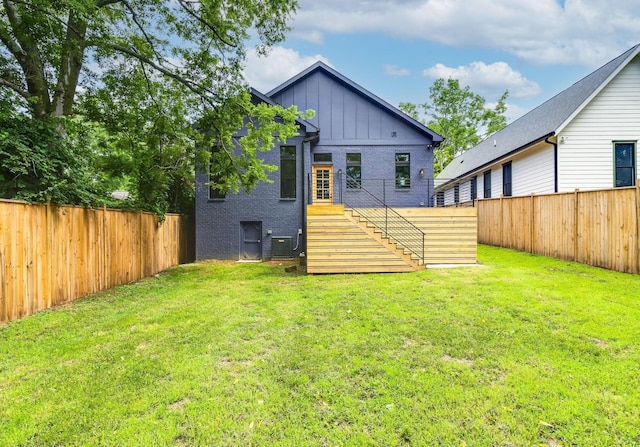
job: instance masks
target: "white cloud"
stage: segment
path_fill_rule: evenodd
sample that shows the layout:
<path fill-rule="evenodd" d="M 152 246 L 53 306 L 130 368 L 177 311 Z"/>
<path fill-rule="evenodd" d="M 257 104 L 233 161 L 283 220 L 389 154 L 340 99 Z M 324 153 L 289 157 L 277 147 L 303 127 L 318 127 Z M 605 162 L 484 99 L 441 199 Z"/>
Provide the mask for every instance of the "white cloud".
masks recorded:
<path fill-rule="evenodd" d="M 437 64 L 423 71 L 423 75 L 432 79 L 445 78 L 458 79 L 462 85 L 468 85 L 474 92 L 493 97 L 499 97 L 508 88 L 510 97 L 521 98 L 528 98 L 538 95 L 542 90 L 536 82 L 526 79 L 520 72 L 513 70 L 506 62 L 496 62 L 488 65 L 483 62 L 475 61 L 466 66 L 448 67 L 442 64 Z"/>
<path fill-rule="evenodd" d="M 384 67 L 384 73 L 389 76 L 396 77 L 403 77 L 408 76 L 412 73 L 409 69 L 405 68 L 401 68 L 396 65 L 385 64 Z"/>
<path fill-rule="evenodd" d="M 283 82 L 296 75 L 316 62 L 321 61 L 331 66 L 328 59 L 319 54 L 311 56 L 301 56 L 297 51 L 278 46 L 272 48 L 268 56 L 259 56 L 254 52 L 248 53 L 245 68 L 245 78 L 250 85 L 259 91 L 265 93 L 278 86 Z"/>
<path fill-rule="evenodd" d="M 507 122 L 510 123 L 514 121 L 522 116 L 531 110 L 530 108 L 524 107 L 508 102 L 507 101 L 506 106 L 505 117 L 507 118 Z M 486 107 L 490 109 L 494 108 L 498 104 L 495 102 L 490 103 L 486 103 Z"/>
<path fill-rule="evenodd" d="M 295 29 L 291 32 L 291 36 L 319 45 L 324 43 L 324 35 L 321 31 L 317 30 L 313 31 L 303 31 L 305 30 L 300 31 Z"/>
<path fill-rule="evenodd" d="M 408 38 L 437 42 L 456 47 L 473 47 L 505 50 L 529 62 L 539 64 L 581 64 L 593 67 L 600 65 L 634 44 L 640 28 L 640 2 L 633 0 L 604 1 L 600 0 L 566 0 L 563 5 L 556 0 L 474 0 L 472 4 L 467 0 L 381 0 L 373 2 L 369 0 L 327 0 L 320 2 L 313 0 L 300 0 L 300 7 L 294 22 L 294 29 L 303 31 L 315 41 L 322 41 L 322 33 L 354 34 L 359 33 L 381 33 Z"/>

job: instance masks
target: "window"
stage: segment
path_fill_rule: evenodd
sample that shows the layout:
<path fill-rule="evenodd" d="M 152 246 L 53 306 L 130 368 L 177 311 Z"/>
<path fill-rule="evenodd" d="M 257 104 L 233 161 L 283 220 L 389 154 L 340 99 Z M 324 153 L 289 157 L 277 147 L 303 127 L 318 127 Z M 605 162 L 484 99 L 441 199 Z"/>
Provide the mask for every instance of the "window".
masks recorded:
<path fill-rule="evenodd" d="M 347 189 L 361 189 L 361 153 L 346 153 L 346 185 Z"/>
<path fill-rule="evenodd" d="M 454 203 L 458 204 L 460 201 L 460 190 L 459 185 L 456 184 L 454 187 Z"/>
<path fill-rule="evenodd" d="M 209 168 L 209 200 L 221 200 L 225 199 L 226 195 L 226 191 L 221 191 L 218 187 L 222 179 L 220 174 L 213 173 L 213 162 L 211 162 Z"/>
<path fill-rule="evenodd" d="M 491 171 L 486 171 L 484 174 L 484 198 L 491 198 Z"/>
<path fill-rule="evenodd" d="M 471 198 L 472 200 L 476 200 L 477 198 L 477 176 L 473 176 L 475 177 L 472 177 L 470 186 L 471 188 Z"/>
<path fill-rule="evenodd" d="M 512 166 L 511 162 L 503 164 L 503 194 L 506 198 L 512 196 Z"/>
<path fill-rule="evenodd" d="M 280 198 L 287 199 L 292 199 L 296 198 L 296 146 L 281 146 L 280 151 Z"/>
<path fill-rule="evenodd" d="M 614 145 L 615 169 L 615 187 L 635 186 L 635 142 L 615 142 Z"/>
<path fill-rule="evenodd" d="M 410 188 L 410 154 L 406 153 L 396 153 L 395 156 L 395 184 L 397 189 L 405 189 Z"/>
<path fill-rule="evenodd" d="M 226 198 L 226 193 L 218 189 L 218 184 L 220 180 L 220 175 L 210 174 L 209 177 L 209 199 L 214 200 L 222 200 Z"/>
<path fill-rule="evenodd" d="M 331 163 L 332 161 L 332 153 L 315 153 L 313 156 L 313 161 L 316 163 Z"/>
<path fill-rule="evenodd" d="M 445 192 L 441 191 L 436 194 L 436 206 L 439 207 L 444 207 L 444 193 Z"/>

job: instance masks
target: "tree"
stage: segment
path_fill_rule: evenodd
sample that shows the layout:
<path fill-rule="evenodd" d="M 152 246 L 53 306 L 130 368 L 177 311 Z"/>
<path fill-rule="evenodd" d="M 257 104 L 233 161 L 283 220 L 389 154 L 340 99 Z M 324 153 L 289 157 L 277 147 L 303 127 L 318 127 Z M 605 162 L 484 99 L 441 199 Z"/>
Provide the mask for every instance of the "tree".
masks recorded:
<path fill-rule="evenodd" d="M 98 176 L 93 164 L 92 145 L 97 139 L 90 129 L 79 125 L 76 120 L 66 119 L 67 136 L 62 136 L 51 122 L 17 114 L 1 105 L 0 112 L 0 197 L 33 201 L 90 205 L 97 204 L 106 194 L 108 186 L 103 182 L 97 180 Z"/>
<path fill-rule="evenodd" d="M 179 89 L 168 88 L 165 81 L 148 79 L 138 68 L 104 73 L 103 78 L 104 86 L 91 93 L 79 95 L 78 111 L 92 122 L 99 122 L 111 138 L 102 145 L 96 160 L 102 172 L 133 195 L 125 205 L 138 209 L 146 209 L 163 215 L 166 211 L 187 213 L 194 197 L 194 170 L 197 165 L 205 169 L 209 166 L 213 178 L 219 179 L 218 187 L 224 191 L 237 191 L 241 186 L 248 190 L 261 181 L 268 181 L 267 172 L 274 170 L 274 166 L 265 165 L 256 152 L 270 150 L 276 141 L 283 141 L 299 133 L 294 121 L 301 115 L 294 106 L 287 109 L 269 106 L 263 103 L 253 104 L 249 93 L 243 92 L 228 100 L 224 108 L 211 109 L 194 121 L 191 112 L 193 102 L 178 93 Z M 244 126 L 247 136 L 236 140 L 233 135 Z M 128 94 L 128 102 L 119 100 Z"/>
<path fill-rule="evenodd" d="M 430 102 L 418 105 L 410 103 L 401 103 L 400 108 L 412 117 L 418 119 L 419 115 L 418 110 L 422 109 L 428 118 L 426 125 L 433 130 L 443 136 L 445 140 L 434 152 L 434 170 L 437 175 L 452 159 L 479 143 L 489 135 L 505 127 L 507 122 L 504 114 L 506 110 L 505 102 L 508 96 L 508 91 L 504 92 L 493 109 L 487 108 L 485 98 L 471 91 L 468 85 L 461 88 L 458 80 L 450 78 L 446 80 L 441 78 L 435 81 L 429 90 Z"/>
<path fill-rule="evenodd" d="M 95 154 L 104 167 L 114 167 L 115 154 L 138 165 L 126 175 L 140 180 L 134 189 L 139 204 L 172 203 L 167 197 L 176 181 L 184 183 L 184 172 L 191 170 L 199 159 L 204 167 L 210 164 L 204 159 L 205 149 L 214 146 L 222 151 L 213 167 L 227 189 L 250 188 L 266 178 L 265 167 L 256 156 L 256 148 L 269 149 L 274 141 L 264 133 L 269 131 L 283 138 L 294 134 L 297 111 L 276 107 L 268 108 L 252 103 L 242 76 L 242 69 L 249 39 L 257 40 L 256 51 L 265 54 L 271 45 L 283 39 L 288 28 L 287 21 L 297 8 L 297 2 L 288 0 L 97 0 L 1 0 L 0 16 L 0 98 L 11 103 L 16 114 L 28 113 L 33 119 L 48 120 L 65 137 L 67 121 L 57 119 L 80 113 L 84 116 L 77 121 L 91 128 L 100 127 L 111 136 L 100 140 Z M 238 152 L 231 136 L 244 124 L 245 116 L 264 127 L 251 133 Z M 281 118 L 267 124 L 266 116 Z M 120 168 L 133 168 L 131 163 Z"/>

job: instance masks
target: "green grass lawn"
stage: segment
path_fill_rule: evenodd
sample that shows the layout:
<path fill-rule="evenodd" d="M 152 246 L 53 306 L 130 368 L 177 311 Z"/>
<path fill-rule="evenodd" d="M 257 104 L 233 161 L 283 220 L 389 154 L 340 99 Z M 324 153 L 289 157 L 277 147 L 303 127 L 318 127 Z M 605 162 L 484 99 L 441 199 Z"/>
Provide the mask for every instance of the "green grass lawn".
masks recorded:
<path fill-rule="evenodd" d="M 282 265 L 213 262 L 181 267 L 132 285 L 125 286 L 0 327 L 0 446 L 252 446 L 561 446 L 640 446 L 640 278 L 556 260 L 481 246 L 478 257 L 483 266 L 402 274 L 309 276 L 285 273 Z"/>

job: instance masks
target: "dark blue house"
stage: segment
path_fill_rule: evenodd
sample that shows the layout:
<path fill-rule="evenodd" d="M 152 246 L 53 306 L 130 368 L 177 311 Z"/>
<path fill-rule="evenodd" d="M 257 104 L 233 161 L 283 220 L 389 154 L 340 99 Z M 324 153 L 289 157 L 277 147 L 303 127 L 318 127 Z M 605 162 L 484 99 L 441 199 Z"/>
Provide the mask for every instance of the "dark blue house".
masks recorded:
<path fill-rule="evenodd" d="M 315 110 L 315 117 L 307 121 L 299 120 L 300 135 L 263 154 L 265 162 L 279 167 L 278 171 L 269 174 L 274 183 L 261 183 L 249 194 L 242 192 L 219 197 L 207 185 L 209 178 L 200 172 L 196 177 L 196 259 L 213 259 L 255 260 L 294 257 L 306 251 L 307 205 L 329 205 L 340 204 L 352 208 L 407 208 L 430 207 L 433 203 L 433 150 L 444 138 L 323 63 L 318 62 L 265 95 L 253 90 L 254 98 L 288 107 L 295 104 L 299 110 Z"/>

